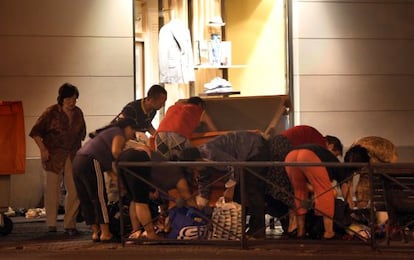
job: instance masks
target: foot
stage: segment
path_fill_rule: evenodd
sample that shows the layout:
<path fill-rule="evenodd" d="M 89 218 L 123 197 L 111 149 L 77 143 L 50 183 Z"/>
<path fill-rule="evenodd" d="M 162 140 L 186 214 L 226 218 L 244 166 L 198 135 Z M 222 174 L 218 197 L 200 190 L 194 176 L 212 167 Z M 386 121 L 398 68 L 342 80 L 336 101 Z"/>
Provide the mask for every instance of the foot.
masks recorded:
<path fill-rule="evenodd" d="M 325 232 L 323 236 L 323 239 L 326 240 L 333 239 L 335 237 L 335 233 L 333 232 Z"/>
<path fill-rule="evenodd" d="M 100 231 L 96 232 L 93 232 L 91 237 L 93 242 L 100 242 Z"/>
<path fill-rule="evenodd" d="M 57 227 L 55 226 L 48 226 L 48 232 L 57 232 Z"/>
<path fill-rule="evenodd" d="M 100 240 L 100 242 L 105 243 L 119 243 L 120 241 L 120 239 L 114 235 L 113 235 L 109 238 L 103 238 L 101 235 Z"/>
<path fill-rule="evenodd" d="M 110 233 L 109 234 L 105 234 L 101 233 L 100 236 L 100 241 L 105 242 L 103 241 L 108 241 L 112 240 L 115 236 Z"/>
<path fill-rule="evenodd" d="M 79 231 L 75 228 L 67 228 L 69 229 L 65 229 L 65 234 L 71 236 L 75 236 L 79 234 Z"/>
<path fill-rule="evenodd" d="M 137 230 L 133 232 L 129 235 L 128 239 L 138 239 L 140 238 L 142 234 L 142 230 Z"/>

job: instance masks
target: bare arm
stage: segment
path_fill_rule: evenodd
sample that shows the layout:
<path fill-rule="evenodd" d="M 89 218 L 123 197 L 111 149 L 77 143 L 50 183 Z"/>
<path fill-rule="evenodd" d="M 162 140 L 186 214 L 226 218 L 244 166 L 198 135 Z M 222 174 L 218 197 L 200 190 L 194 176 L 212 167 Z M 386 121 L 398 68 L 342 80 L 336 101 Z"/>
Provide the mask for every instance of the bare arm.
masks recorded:
<path fill-rule="evenodd" d="M 201 119 L 200 117 L 200 122 L 204 122 L 206 124 L 208 131 L 217 131 L 217 128 L 209 115 L 204 111 L 202 114 Z"/>
<path fill-rule="evenodd" d="M 343 183 L 341 186 L 341 191 L 343 196 L 345 200 L 348 204 L 351 209 L 355 208 L 354 207 L 354 205 L 352 193 L 352 186 L 350 181 Z"/>
<path fill-rule="evenodd" d="M 126 143 L 126 141 L 125 137 L 121 135 L 116 135 L 118 136 L 115 136 L 112 142 L 112 155 L 116 160 L 122 151 Z"/>
<path fill-rule="evenodd" d="M 44 146 L 43 139 L 39 136 L 33 136 L 33 138 L 38 147 L 39 147 L 41 158 L 42 161 L 48 161 L 49 159 L 49 154 L 48 150 L 45 145 Z"/>
<path fill-rule="evenodd" d="M 154 128 L 152 124 L 151 124 L 148 129 L 148 132 L 152 135 L 154 135 L 156 133 L 156 129 Z"/>

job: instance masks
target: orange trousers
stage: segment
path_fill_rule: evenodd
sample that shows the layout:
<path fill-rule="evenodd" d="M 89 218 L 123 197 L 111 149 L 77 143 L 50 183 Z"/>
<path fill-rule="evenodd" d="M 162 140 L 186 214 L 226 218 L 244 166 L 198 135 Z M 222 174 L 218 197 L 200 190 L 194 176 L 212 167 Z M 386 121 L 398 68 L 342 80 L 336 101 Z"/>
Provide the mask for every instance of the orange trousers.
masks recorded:
<path fill-rule="evenodd" d="M 296 215 L 303 215 L 307 213 L 307 209 L 302 206 L 302 201 L 309 198 L 309 190 L 306 183 L 309 182 L 313 189 L 315 200 L 315 214 L 333 217 L 334 213 L 334 193 L 330 179 L 326 168 L 322 166 L 301 166 L 297 167 L 293 166 L 287 166 L 286 171 L 294 190 L 295 198 Z M 321 163 L 321 161 L 317 155 L 313 151 L 306 149 L 300 149 L 289 152 L 285 159 L 285 162 L 290 163 L 294 162 Z"/>

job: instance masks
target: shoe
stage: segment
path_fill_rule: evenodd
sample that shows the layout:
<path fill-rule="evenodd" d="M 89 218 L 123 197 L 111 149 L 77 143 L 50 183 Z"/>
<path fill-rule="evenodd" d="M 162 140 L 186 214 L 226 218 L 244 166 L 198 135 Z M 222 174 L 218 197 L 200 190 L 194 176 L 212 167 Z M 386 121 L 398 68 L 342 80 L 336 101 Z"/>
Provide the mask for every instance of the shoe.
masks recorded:
<path fill-rule="evenodd" d="M 57 227 L 55 226 L 48 226 L 48 232 L 57 232 Z"/>
<path fill-rule="evenodd" d="M 287 237 L 292 238 L 296 238 L 297 236 L 297 229 L 292 230 L 294 231 L 286 232 Z"/>
<path fill-rule="evenodd" d="M 65 234 L 71 236 L 75 236 L 79 234 L 79 231 L 77 229 L 73 228 L 71 229 L 65 229 Z"/>
<path fill-rule="evenodd" d="M 103 243 L 119 243 L 121 242 L 119 238 L 114 235 L 109 239 L 101 239 L 99 240 Z"/>
<path fill-rule="evenodd" d="M 129 235 L 128 239 L 138 239 L 140 238 L 142 234 L 142 230 L 138 230 L 133 232 Z"/>
<path fill-rule="evenodd" d="M 97 243 L 95 242 L 100 242 L 100 239 L 101 231 L 98 231 L 96 239 L 95 237 L 94 239 L 92 234 L 92 242 Z"/>
<path fill-rule="evenodd" d="M 135 240 L 138 240 L 141 236 L 143 232 L 141 231 L 143 230 L 135 230 L 137 231 L 133 231 L 128 237 L 127 241 L 124 243 L 129 244 L 134 244 L 138 241 Z"/>
<path fill-rule="evenodd" d="M 322 240 L 327 241 L 328 240 L 332 240 L 338 237 L 334 234 L 333 236 L 329 237 L 322 237 Z"/>

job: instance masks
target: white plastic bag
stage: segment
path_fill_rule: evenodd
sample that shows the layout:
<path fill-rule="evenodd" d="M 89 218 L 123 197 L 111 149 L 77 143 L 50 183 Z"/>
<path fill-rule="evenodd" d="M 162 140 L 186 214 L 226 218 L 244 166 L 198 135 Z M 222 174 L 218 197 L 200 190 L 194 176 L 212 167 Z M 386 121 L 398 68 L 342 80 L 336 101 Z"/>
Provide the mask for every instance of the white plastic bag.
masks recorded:
<path fill-rule="evenodd" d="M 240 204 L 235 202 L 225 202 L 224 197 L 220 197 L 216 203 L 212 216 L 213 226 L 212 232 L 209 239 L 218 240 L 239 240 L 241 236 L 242 232 L 241 217 L 242 213 L 242 209 Z"/>

